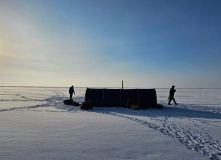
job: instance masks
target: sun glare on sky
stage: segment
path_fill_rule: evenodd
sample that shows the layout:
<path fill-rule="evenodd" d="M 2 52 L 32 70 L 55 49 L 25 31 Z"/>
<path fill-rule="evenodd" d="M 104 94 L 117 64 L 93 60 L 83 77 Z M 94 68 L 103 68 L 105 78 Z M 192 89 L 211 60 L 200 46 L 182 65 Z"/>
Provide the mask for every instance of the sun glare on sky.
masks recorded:
<path fill-rule="evenodd" d="M 1 0 L 0 5 L 0 73 L 1 79 L 0 86 L 70 86 L 70 85 L 90 87 L 120 87 L 123 79 L 127 87 L 143 87 L 147 88 L 170 87 L 175 84 L 177 87 L 198 88 L 221 88 L 221 66 L 220 62 L 221 56 L 220 52 L 221 48 L 220 44 L 221 40 L 221 9 L 221 2 L 217 0 L 211 1 L 204 0 L 198 1 L 194 1 L 188 0 L 184 1 L 144 0 L 74 0 L 70 1 L 50 0 L 41 1 L 35 0 Z"/>

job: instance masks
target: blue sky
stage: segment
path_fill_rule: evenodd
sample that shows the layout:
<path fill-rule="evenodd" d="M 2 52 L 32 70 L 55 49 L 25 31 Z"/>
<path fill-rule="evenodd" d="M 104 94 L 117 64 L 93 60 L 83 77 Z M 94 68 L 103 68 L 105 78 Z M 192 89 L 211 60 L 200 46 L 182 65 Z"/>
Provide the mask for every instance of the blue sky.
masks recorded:
<path fill-rule="evenodd" d="M 68 86 L 72 85 L 76 86 L 99 87 L 120 87 L 122 79 L 126 87 L 144 87 L 148 88 L 169 87 L 174 84 L 179 88 L 185 87 L 192 88 L 221 88 L 221 53 L 221 18 L 221 2 L 218 0 L 209 1 L 205 0 L 115 0 L 7 0 L 0 0 L 0 75 L 1 77 L 0 86 L 15 86 L 19 85 L 26 86 Z"/>

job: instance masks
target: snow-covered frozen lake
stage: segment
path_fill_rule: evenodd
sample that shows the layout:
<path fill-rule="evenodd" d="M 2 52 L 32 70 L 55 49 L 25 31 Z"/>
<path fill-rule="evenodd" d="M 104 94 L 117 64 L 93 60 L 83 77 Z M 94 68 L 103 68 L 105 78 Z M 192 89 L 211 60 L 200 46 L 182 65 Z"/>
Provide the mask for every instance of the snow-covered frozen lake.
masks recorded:
<path fill-rule="evenodd" d="M 158 103 L 165 105 L 164 109 L 133 110 L 126 108 L 115 108 L 114 106 L 109 108 L 95 107 L 93 110 L 83 111 L 77 107 L 64 105 L 62 101 L 69 98 L 68 87 L 0 87 L 0 160 L 17 159 L 32 159 L 36 160 L 41 159 L 82 159 L 86 160 L 109 159 L 113 160 L 120 159 L 138 159 L 142 160 L 146 159 L 150 160 L 161 159 L 167 160 L 176 159 L 197 159 L 210 159 L 214 160 L 221 159 L 221 138 L 220 134 L 221 130 L 221 89 L 177 89 L 175 96 L 178 106 L 167 106 L 167 99 L 169 92 L 169 88 L 156 89 Z M 78 102 L 83 102 L 86 88 L 75 88 L 76 94 L 73 99 Z"/>

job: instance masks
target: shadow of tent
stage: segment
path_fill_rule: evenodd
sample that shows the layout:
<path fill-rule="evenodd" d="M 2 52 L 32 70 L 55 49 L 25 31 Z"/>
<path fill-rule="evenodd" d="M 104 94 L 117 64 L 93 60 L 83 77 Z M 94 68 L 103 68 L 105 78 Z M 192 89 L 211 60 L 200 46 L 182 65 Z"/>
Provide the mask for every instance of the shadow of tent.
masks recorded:
<path fill-rule="evenodd" d="M 126 108 L 118 107 L 120 108 L 112 107 L 107 108 L 105 107 L 96 107 L 92 110 L 88 110 L 88 112 L 93 112 L 110 115 L 113 115 L 114 113 L 122 115 L 134 116 L 141 117 L 145 117 L 154 118 L 161 117 L 180 118 L 197 118 L 202 119 L 221 119 L 221 114 L 219 113 L 215 113 L 207 111 L 203 111 L 195 110 L 184 108 L 166 107 L 165 106 L 163 110 L 154 109 L 142 110 L 136 110 L 136 111 Z"/>

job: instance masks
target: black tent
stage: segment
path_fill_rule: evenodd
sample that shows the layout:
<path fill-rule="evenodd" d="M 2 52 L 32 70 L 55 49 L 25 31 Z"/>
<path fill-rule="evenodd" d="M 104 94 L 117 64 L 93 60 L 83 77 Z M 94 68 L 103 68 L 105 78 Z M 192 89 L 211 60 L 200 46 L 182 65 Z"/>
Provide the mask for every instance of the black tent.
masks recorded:
<path fill-rule="evenodd" d="M 121 90 L 117 89 L 103 89 L 103 93 L 104 97 L 103 98 L 103 102 L 102 106 L 109 107 L 114 107 L 112 106 L 120 107 L 121 105 L 120 106 L 121 102 L 121 96 L 120 98 L 121 93 Z"/>
<path fill-rule="evenodd" d="M 92 101 L 93 101 L 94 106 L 101 107 L 101 106 L 106 107 L 125 107 L 126 105 L 127 100 L 130 99 L 132 104 L 138 105 L 143 108 L 148 108 L 155 107 L 157 104 L 156 90 L 154 89 L 99 89 L 87 88 L 85 95 L 85 101 L 91 100 Z"/>
<path fill-rule="evenodd" d="M 85 95 L 85 101 L 91 100 L 95 106 L 99 106 L 97 107 L 103 106 L 103 101 L 104 95 L 103 91 L 104 93 L 104 89 L 91 89 L 87 88 Z"/>

